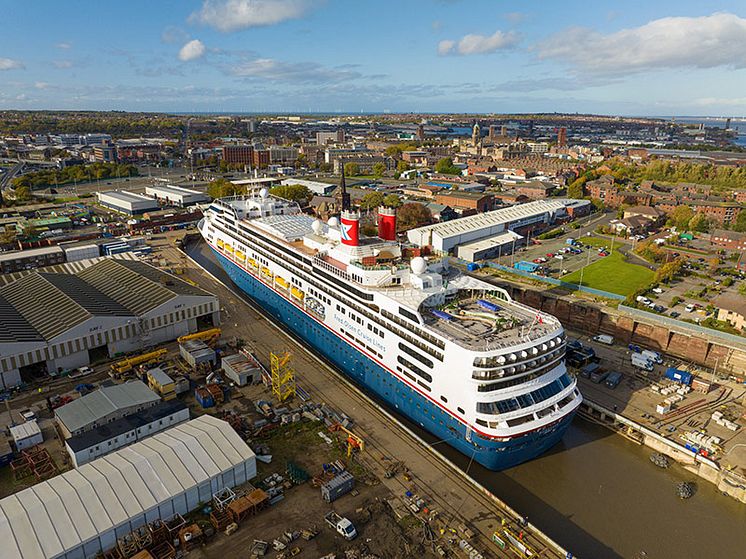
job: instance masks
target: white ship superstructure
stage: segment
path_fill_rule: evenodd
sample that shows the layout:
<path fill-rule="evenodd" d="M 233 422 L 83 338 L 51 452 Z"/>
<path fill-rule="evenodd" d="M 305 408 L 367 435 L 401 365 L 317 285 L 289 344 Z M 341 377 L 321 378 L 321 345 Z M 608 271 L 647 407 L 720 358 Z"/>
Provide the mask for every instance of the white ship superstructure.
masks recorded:
<path fill-rule="evenodd" d="M 332 361 L 352 379 L 419 424 L 491 469 L 501 469 L 534 457 L 559 440 L 581 400 L 575 379 L 565 371 L 565 335 L 558 319 L 512 300 L 506 291 L 451 268 L 446 256 L 421 253 L 396 241 L 396 213 L 388 208 L 379 210 L 377 238 L 360 236 L 360 215 L 349 208 L 325 223 L 301 212 L 297 204 L 261 193 L 216 200 L 206 211 L 199 229 L 234 282 L 276 317 Z"/>

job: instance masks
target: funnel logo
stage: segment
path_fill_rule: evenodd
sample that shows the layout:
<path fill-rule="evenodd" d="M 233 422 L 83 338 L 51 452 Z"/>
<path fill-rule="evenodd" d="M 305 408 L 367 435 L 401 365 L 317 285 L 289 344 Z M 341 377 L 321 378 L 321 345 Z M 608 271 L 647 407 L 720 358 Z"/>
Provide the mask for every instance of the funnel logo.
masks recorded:
<path fill-rule="evenodd" d="M 341 223 L 341 231 L 342 239 L 346 241 L 350 241 L 351 240 L 350 233 L 351 230 L 354 226 L 354 224 Z"/>
<path fill-rule="evenodd" d="M 341 240 L 343 244 L 351 246 L 357 246 L 359 242 L 359 222 L 355 219 L 353 220 L 342 218 L 340 225 Z"/>

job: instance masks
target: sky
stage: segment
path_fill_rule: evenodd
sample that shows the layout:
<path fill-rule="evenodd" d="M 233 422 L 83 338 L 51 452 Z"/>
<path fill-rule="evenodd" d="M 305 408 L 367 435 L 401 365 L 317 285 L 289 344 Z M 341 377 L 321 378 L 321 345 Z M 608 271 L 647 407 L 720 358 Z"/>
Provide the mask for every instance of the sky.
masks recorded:
<path fill-rule="evenodd" d="M 118 2 L 0 0 L 3 23 L 0 35 L 0 109 L 55 109 L 196 112 L 393 112 L 506 113 L 557 112 L 655 116 L 679 115 L 746 116 L 746 5 L 745 1 L 641 0 L 279 0 L 130 0 Z"/>

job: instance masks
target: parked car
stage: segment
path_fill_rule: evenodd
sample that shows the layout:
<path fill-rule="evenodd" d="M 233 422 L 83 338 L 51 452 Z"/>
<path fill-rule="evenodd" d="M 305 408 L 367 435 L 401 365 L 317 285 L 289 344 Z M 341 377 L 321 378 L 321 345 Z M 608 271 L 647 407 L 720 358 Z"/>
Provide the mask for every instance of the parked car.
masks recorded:
<path fill-rule="evenodd" d="M 601 257 L 605 257 L 608 256 L 608 253 L 604 252 L 606 251 L 602 251 L 597 254 Z"/>
<path fill-rule="evenodd" d="M 674 311 L 670 313 L 671 318 L 672 317 L 675 318 L 679 317 L 681 313 L 677 312 L 678 311 Z"/>
<path fill-rule="evenodd" d="M 662 289 L 658 287 L 652 289 L 653 293 L 660 294 L 664 293 L 663 292 L 663 289 Z"/>
<path fill-rule="evenodd" d="M 555 256 L 554 253 L 553 253 L 549 252 L 551 253 L 546 253 L 546 257 L 549 258 L 553 258 Z"/>

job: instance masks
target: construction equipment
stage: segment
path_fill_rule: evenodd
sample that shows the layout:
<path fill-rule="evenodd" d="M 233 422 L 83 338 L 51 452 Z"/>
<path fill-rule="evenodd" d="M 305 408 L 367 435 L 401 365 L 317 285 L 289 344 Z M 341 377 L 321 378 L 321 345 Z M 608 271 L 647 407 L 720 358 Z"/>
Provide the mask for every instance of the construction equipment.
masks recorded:
<path fill-rule="evenodd" d="M 364 451 L 364 440 L 360 437 L 339 423 L 333 423 L 329 428 L 330 433 L 331 432 L 341 431 L 347 434 L 347 459 L 349 460 L 355 450 Z"/>
<path fill-rule="evenodd" d="M 117 376 L 127 373 L 137 366 L 143 364 L 156 362 L 169 352 L 165 349 L 159 349 L 154 351 L 129 358 L 117 362 L 111 365 L 111 369 L 112 373 Z"/>
<path fill-rule="evenodd" d="M 177 338 L 179 344 L 192 340 L 202 341 L 211 347 L 220 337 L 222 332 L 220 328 L 213 328 L 206 330 L 181 336 Z"/>
<path fill-rule="evenodd" d="M 296 386 L 294 370 L 289 364 L 292 355 L 288 350 L 280 354 L 270 353 L 272 391 L 280 403 L 284 402 L 295 395 L 296 391 Z"/>

